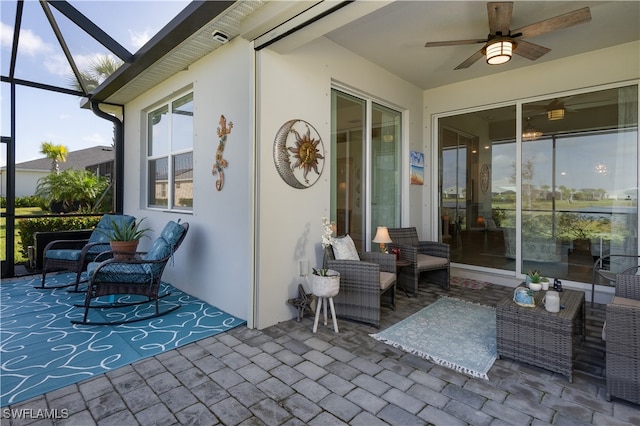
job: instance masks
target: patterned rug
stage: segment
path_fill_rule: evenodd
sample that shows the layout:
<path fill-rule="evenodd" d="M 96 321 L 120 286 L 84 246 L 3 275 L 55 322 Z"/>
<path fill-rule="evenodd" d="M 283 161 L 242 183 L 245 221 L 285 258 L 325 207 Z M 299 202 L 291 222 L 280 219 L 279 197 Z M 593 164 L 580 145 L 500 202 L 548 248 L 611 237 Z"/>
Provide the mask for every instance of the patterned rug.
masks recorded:
<path fill-rule="evenodd" d="M 452 286 L 468 288 L 469 289 L 480 290 L 486 287 L 491 283 L 488 282 L 480 281 L 467 278 L 457 277 L 450 277 L 450 285 Z"/>
<path fill-rule="evenodd" d="M 495 308 L 448 297 L 443 297 L 420 311 L 379 333 L 370 335 L 375 339 L 436 363 L 474 377 L 488 379 L 487 373 L 497 358 L 496 339 L 496 321 Z"/>
<path fill-rule="evenodd" d="M 84 301 L 85 295 L 81 293 L 68 293 L 66 288 L 47 290 L 34 289 L 40 282 L 40 277 L 0 284 L 0 377 L 1 387 L 0 406 L 4 407 L 60 388 L 184 345 L 244 325 L 245 321 L 230 315 L 165 283 L 164 290 L 172 292 L 170 296 L 161 299 L 161 312 L 168 307 L 180 304 L 180 308 L 164 316 L 116 326 L 104 326 L 72 325 L 70 319 L 81 319 L 84 310 L 73 305 Z M 126 309 L 110 309 L 118 318 L 139 315 L 149 309 L 149 303 Z M 60 274 L 47 278 L 47 285 L 72 281 L 72 274 Z M 101 320 L 93 311 L 88 319 L 92 319 Z M 100 315 L 106 319 L 106 310 Z"/>

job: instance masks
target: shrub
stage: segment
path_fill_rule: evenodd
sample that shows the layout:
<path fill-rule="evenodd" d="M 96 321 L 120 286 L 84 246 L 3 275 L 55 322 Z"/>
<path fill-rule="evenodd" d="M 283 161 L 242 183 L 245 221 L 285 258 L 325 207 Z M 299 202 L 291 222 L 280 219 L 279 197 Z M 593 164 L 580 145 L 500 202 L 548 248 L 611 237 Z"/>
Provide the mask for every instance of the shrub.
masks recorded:
<path fill-rule="evenodd" d="M 16 197 L 15 200 L 15 208 L 32 207 L 36 207 L 45 208 L 47 204 L 45 200 L 40 197 L 33 195 L 34 196 Z M 0 197 L 0 208 L 6 208 L 6 197 Z"/>
<path fill-rule="evenodd" d="M 60 217 L 44 218 L 22 219 L 18 220 L 16 226 L 20 234 L 21 242 L 21 252 L 24 257 L 28 257 L 28 246 L 33 244 L 35 232 L 43 232 L 69 230 L 94 229 L 101 217 L 101 216 L 81 217 Z"/>

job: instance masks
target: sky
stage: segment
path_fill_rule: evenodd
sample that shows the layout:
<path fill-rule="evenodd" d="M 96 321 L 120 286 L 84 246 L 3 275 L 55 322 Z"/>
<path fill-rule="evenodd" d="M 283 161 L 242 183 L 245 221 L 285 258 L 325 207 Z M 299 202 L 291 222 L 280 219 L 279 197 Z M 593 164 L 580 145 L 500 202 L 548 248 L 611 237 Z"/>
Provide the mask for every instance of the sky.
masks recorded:
<path fill-rule="evenodd" d="M 89 110 L 81 109 L 79 97 L 16 85 L 16 163 L 44 157 L 39 153 L 41 143 L 46 141 L 66 146 L 70 151 L 101 145 L 113 145 L 113 126 L 111 122 L 98 117 Z M 70 0 L 70 4 L 92 21 L 130 52 L 134 53 L 181 11 L 190 1 L 164 0 L 110 1 Z M 72 75 L 71 69 L 38 1 L 25 0 L 15 76 L 20 79 L 73 89 L 70 79 Z M 50 7 L 79 69 L 84 70 L 98 54 L 114 56 L 55 9 Z M 0 0 L 0 41 L 1 53 L 0 64 L 2 76 L 8 76 L 15 21 L 16 0 Z M 2 82 L 0 94 L 1 125 L 0 132 L 2 136 L 10 136 L 10 85 Z M 6 150 L 4 144 L 0 150 L 0 166 L 6 166 Z"/>

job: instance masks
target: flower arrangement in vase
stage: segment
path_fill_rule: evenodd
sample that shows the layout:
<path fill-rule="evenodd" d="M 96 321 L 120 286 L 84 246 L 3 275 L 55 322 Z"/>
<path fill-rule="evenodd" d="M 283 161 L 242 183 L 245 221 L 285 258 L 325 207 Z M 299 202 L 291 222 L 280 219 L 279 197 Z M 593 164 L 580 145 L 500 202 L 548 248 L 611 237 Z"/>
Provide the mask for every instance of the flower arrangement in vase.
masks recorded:
<path fill-rule="evenodd" d="M 322 220 L 324 231 L 322 235 L 323 261 L 322 268 L 313 268 L 312 281 L 312 293 L 317 297 L 333 297 L 339 292 L 339 281 L 340 275 L 337 271 L 328 269 L 327 264 L 328 256 L 328 252 L 331 248 L 331 236 L 333 235 L 335 228 L 335 224 L 329 221 L 328 217 L 322 217 Z"/>

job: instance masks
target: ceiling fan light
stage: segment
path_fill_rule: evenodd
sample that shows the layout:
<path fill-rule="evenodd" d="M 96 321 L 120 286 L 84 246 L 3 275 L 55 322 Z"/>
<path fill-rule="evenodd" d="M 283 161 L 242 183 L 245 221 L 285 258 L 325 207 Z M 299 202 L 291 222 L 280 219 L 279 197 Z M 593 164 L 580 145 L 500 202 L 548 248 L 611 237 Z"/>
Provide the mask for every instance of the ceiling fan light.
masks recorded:
<path fill-rule="evenodd" d="M 564 119 L 565 113 L 565 109 L 563 108 L 556 108 L 558 109 L 554 109 L 547 111 L 547 114 L 548 120 L 554 121 L 552 120 L 560 120 Z"/>
<path fill-rule="evenodd" d="M 531 124 L 531 119 L 527 117 L 527 125 L 525 129 L 522 134 L 522 140 L 525 141 L 532 141 L 536 140 L 542 136 L 544 134 L 540 131 L 535 129 Z"/>
<path fill-rule="evenodd" d="M 514 43 L 509 39 L 495 39 L 487 44 L 485 49 L 486 57 L 486 62 L 491 65 L 496 65 L 503 64 L 507 62 L 511 59 L 514 47 Z"/>

